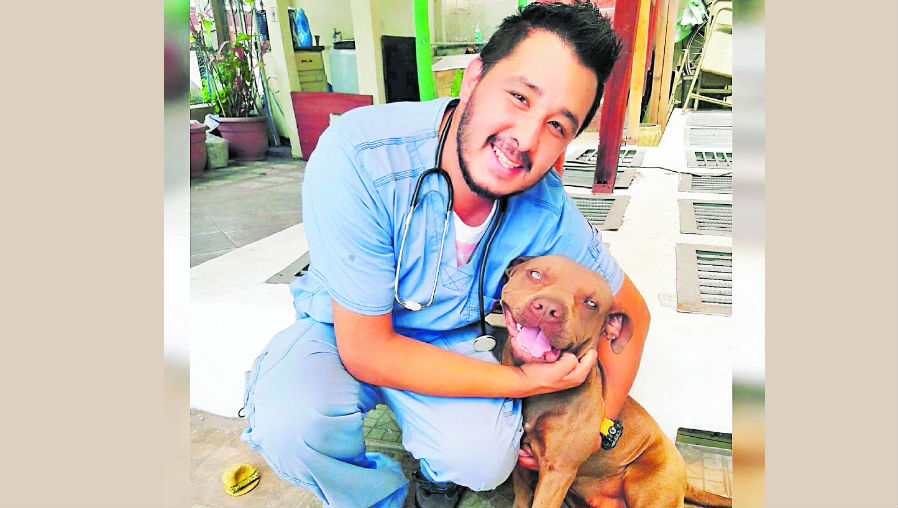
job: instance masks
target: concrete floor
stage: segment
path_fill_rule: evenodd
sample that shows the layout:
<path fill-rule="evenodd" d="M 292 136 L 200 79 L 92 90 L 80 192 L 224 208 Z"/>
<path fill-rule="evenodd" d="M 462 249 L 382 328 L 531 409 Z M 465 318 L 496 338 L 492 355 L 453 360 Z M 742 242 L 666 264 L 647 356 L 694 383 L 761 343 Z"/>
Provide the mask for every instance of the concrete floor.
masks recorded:
<path fill-rule="evenodd" d="M 191 184 L 191 425 L 191 465 L 195 506 L 321 506 L 317 500 L 274 475 L 259 457 L 238 439 L 244 421 L 234 418 L 242 403 L 244 375 L 263 346 L 278 331 L 290 325 L 294 318 L 289 292 L 285 284 L 265 284 L 265 280 L 308 251 L 298 206 L 304 162 L 281 159 L 214 170 Z M 672 440 L 680 427 L 732 432 L 732 318 L 676 312 L 676 266 L 674 247 L 678 242 L 733 246 L 731 237 L 681 234 L 676 200 L 695 196 L 676 191 L 681 172 L 699 172 L 686 168 L 683 143 L 686 117 L 676 110 L 658 147 L 648 149 L 631 188 L 614 192 L 631 198 L 620 230 L 603 232 L 603 240 L 645 297 L 652 314 L 652 326 L 632 395 L 651 413 Z M 709 490 L 732 495 L 732 458 L 710 458 L 684 450 L 684 455 L 690 463 L 690 481 Z M 233 499 L 222 492 L 219 475 L 230 463 L 248 461 L 261 468 L 263 480 L 253 493 Z M 468 508 L 510 505 L 510 491 L 507 484 L 488 494 L 469 493 L 463 501 Z M 597 134 L 586 132 L 572 144 L 570 151 L 597 146 Z M 394 446 L 393 450 L 407 473 L 413 469 L 413 460 Z M 368 445 L 384 447 L 384 432 L 367 438 Z M 587 189 L 567 188 L 570 193 L 588 193 Z M 717 199 L 732 197 L 703 195 Z"/>
<path fill-rule="evenodd" d="M 190 239 L 191 267 L 221 255 L 302 222 L 300 188 L 306 161 L 295 159 L 270 158 L 265 161 L 239 163 L 233 160 L 228 167 L 206 171 L 202 177 L 191 180 Z"/>

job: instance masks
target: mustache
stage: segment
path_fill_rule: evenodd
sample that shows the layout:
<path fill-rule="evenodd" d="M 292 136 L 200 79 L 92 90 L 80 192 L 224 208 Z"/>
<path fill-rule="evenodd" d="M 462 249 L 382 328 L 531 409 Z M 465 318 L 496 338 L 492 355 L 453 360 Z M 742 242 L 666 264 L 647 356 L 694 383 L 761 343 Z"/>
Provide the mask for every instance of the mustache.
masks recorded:
<path fill-rule="evenodd" d="M 529 152 L 519 152 L 517 149 L 517 143 L 514 142 L 505 138 L 499 138 L 497 134 L 492 134 L 487 139 L 487 144 L 495 146 L 504 152 L 520 160 L 523 168 L 529 173 L 532 169 L 532 161 L 529 155 Z"/>

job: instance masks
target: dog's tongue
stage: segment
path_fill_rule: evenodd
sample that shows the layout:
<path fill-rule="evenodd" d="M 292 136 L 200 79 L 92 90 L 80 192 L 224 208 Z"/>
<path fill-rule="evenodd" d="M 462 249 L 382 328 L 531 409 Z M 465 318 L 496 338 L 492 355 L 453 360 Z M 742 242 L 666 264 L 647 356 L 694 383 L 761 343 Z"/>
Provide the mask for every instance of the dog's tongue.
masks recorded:
<path fill-rule="evenodd" d="M 535 357 L 541 357 L 552 349 L 543 331 L 537 327 L 528 327 L 524 326 L 519 332 L 517 341 L 519 346 Z"/>

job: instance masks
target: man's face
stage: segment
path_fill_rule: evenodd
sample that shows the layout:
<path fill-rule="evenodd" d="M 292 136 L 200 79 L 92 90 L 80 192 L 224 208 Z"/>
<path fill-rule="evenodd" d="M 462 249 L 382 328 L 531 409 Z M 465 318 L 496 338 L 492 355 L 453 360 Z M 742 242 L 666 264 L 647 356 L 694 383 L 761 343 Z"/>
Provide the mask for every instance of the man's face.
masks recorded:
<path fill-rule="evenodd" d="M 481 197 L 492 199 L 522 191 L 534 185 L 551 167 L 575 136 L 594 99 L 597 83 L 595 74 L 579 62 L 572 50 L 553 34 L 539 30 L 526 37 L 511 54 L 499 61 L 471 87 L 462 89 L 461 99 L 466 102 L 458 130 L 458 153 L 461 170 L 469 187 Z"/>

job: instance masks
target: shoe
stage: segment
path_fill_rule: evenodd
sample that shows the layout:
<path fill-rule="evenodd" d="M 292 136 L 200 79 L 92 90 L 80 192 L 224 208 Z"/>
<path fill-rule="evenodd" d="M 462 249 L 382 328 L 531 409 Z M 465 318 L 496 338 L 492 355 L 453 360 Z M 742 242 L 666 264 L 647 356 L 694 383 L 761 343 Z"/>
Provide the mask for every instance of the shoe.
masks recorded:
<path fill-rule="evenodd" d="M 416 508 L 455 508 L 462 494 L 462 487 L 452 482 L 436 483 L 430 481 L 419 470 L 412 473 L 415 480 L 415 504 Z"/>

